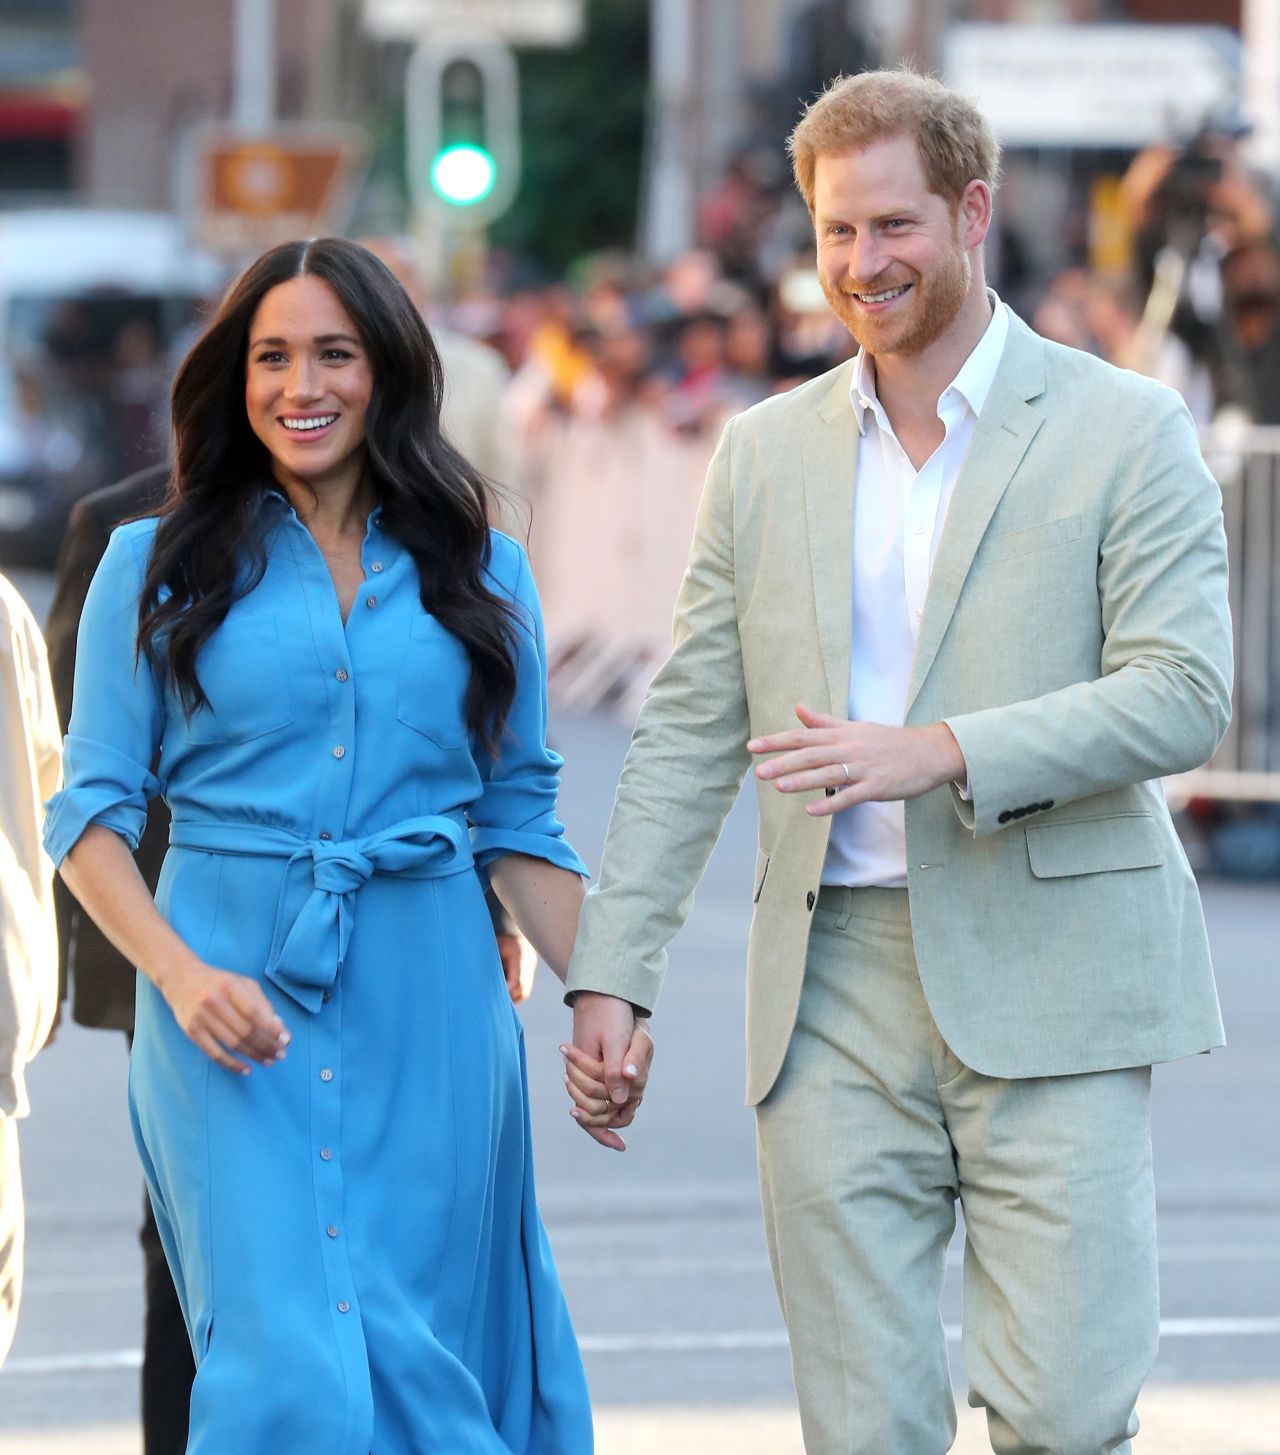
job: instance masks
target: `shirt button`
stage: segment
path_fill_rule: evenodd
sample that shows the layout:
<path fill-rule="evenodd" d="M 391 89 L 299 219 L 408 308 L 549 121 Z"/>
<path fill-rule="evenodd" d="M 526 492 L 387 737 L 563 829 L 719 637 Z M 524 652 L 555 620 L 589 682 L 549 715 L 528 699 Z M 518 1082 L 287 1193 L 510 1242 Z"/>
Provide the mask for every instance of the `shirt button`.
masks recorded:
<path fill-rule="evenodd" d="M 377 597 L 370 595 L 366 601 L 366 605 L 369 609 L 375 607 L 377 603 Z"/>
<path fill-rule="evenodd" d="M 334 1225 L 329 1225 L 326 1229 L 327 1236 L 332 1239 L 336 1239 L 339 1235 L 339 1229 Z"/>
<path fill-rule="evenodd" d="M 326 1067 L 321 1070 L 319 1074 L 322 1081 L 327 1083 L 332 1081 L 334 1073 L 333 1073 L 332 1069 Z"/>
<path fill-rule="evenodd" d="M 349 1302 L 345 1300 L 341 1300 L 336 1304 L 337 1310 L 344 1315 L 350 1311 L 350 1306 Z"/>
<path fill-rule="evenodd" d="M 329 841 L 333 838 L 329 831 L 321 831 L 318 836 L 321 841 Z"/>
<path fill-rule="evenodd" d="M 914 535 L 918 537 L 924 535 L 926 531 L 926 528 L 922 523 L 914 528 Z"/>
<path fill-rule="evenodd" d="M 328 1162 L 332 1159 L 333 1154 L 331 1148 L 325 1146 L 321 1148 L 319 1153 L 321 1160 Z"/>
<path fill-rule="evenodd" d="M 374 561 L 371 566 L 372 573 L 381 573 L 384 569 L 383 564 L 379 561 Z"/>
<path fill-rule="evenodd" d="M 327 991 L 322 992 L 322 1003 L 328 1003 L 331 999 L 331 992 Z"/>
<path fill-rule="evenodd" d="M 339 668 L 335 674 L 336 680 L 344 684 L 349 678 L 349 672 L 344 668 Z"/>
<path fill-rule="evenodd" d="M 345 755 L 345 746 L 339 745 L 332 750 L 332 756 L 336 759 L 342 759 Z"/>

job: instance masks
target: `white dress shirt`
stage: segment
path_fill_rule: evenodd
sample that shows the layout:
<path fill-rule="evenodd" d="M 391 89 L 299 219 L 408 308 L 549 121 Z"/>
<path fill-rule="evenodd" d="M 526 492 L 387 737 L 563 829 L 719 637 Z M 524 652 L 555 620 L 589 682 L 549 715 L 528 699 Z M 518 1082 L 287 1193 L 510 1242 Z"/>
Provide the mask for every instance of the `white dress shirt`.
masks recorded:
<path fill-rule="evenodd" d="M 938 401 L 937 413 L 945 432 L 943 441 L 917 472 L 900 443 L 876 394 L 874 362 L 863 350 L 855 360 L 850 394 L 859 430 L 853 536 L 852 642 L 848 713 L 850 720 L 902 725 L 915 650 L 933 564 L 955 485 L 997 370 L 1008 334 L 1008 312 L 992 292 L 993 314 L 986 331 Z M 868 802 L 840 811 L 834 818 L 821 882 L 832 885 L 906 887 L 905 806 L 900 802 Z"/>

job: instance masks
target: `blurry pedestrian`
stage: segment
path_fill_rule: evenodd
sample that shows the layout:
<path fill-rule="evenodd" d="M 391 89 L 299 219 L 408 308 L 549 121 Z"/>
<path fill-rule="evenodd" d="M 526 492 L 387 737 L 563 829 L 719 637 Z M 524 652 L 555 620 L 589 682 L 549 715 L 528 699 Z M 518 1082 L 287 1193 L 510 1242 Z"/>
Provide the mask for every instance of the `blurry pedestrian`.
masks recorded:
<path fill-rule="evenodd" d="M 484 482 L 440 434 L 441 368 L 424 323 L 388 270 L 355 244 L 325 239 L 273 248 L 233 288 L 174 383 L 175 483 L 161 516 L 116 530 L 84 605 L 66 787 L 51 803 L 45 838 L 73 891 L 140 969 L 130 1084 L 131 1110 L 161 1236 L 178 1285 L 198 1365 L 191 1405 L 191 1445 L 261 1455 L 286 1450 L 466 1449 L 571 1455 L 590 1449 L 590 1418 L 580 1360 L 534 1202 L 521 1036 L 493 948 L 479 874 L 489 875 L 551 967 L 564 974 L 584 872 L 554 815 L 558 759 L 544 748 L 545 686 L 538 605 L 521 548 L 487 526 Z M 174 812 L 170 849 L 154 904 L 127 853 L 158 790 Z"/>
<path fill-rule="evenodd" d="M 29 1113 L 24 1069 L 48 1039 L 55 1022 L 58 999 L 56 928 L 52 892 L 52 867 L 40 843 L 41 805 L 60 785 L 60 736 L 43 641 L 33 616 L 12 584 L 0 575 L 0 710 L 3 716 L 3 755 L 0 759 L 0 1365 L 6 1359 L 14 1337 L 23 1289 L 24 1213 L 16 1121 Z"/>
<path fill-rule="evenodd" d="M 81 499 L 73 508 L 58 558 L 55 591 L 46 626 L 50 668 L 60 718 L 65 731 L 71 719 L 77 634 L 90 583 L 117 525 L 157 511 L 165 494 L 171 467 L 162 463 Z M 140 1240 L 144 1256 L 144 1334 L 140 1391 L 144 1455 L 180 1455 L 187 1448 L 190 1392 L 195 1367 L 180 1305 L 147 1193 L 144 1188 Z M 81 908 L 60 878 L 54 885 L 59 924 L 59 944 L 64 980 L 71 994 L 74 1020 L 85 1026 L 122 1031 L 132 1042 L 136 970 Z M 155 892 L 168 843 L 169 813 L 162 797 L 151 798 L 134 859 L 150 893 Z"/>
<path fill-rule="evenodd" d="M 1151 1064 L 1215 1048 L 1223 1039 L 1199 898 L 1157 779 L 1202 764 L 1228 724 L 1232 663 L 1221 503 L 1182 401 L 1164 386 L 1036 337 L 985 285 L 983 254 L 999 165 L 996 137 L 969 101 L 912 72 L 872 72 L 836 82 L 808 111 L 791 138 L 797 181 L 814 218 L 819 272 L 832 310 L 862 347 L 854 362 L 735 417 L 711 466 L 677 614 L 674 651 L 651 685 L 625 766 L 597 885 L 584 908 L 568 983 L 575 1002 L 571 1089 L 583 1127 L 611 1147 L 639 1104 L 621 1065 L 639 1007 L 651 1008 L 703 866 L 754 757 L 761 838 L 748 973 L 748 1065 L 771 1261 L 789 1333 L 809 1455 L 921 1455 L 949 1448 L 957 1426 L 938 1304 L 958 1200 L 966 1217 L 964 1355 L 972 1405 L 983 1407 L 999 1455 L 1123 1455 L 1137 1426 L 1134 1404 L 1157 1351 L 1158 1313 L 1149 1102 Z"/>

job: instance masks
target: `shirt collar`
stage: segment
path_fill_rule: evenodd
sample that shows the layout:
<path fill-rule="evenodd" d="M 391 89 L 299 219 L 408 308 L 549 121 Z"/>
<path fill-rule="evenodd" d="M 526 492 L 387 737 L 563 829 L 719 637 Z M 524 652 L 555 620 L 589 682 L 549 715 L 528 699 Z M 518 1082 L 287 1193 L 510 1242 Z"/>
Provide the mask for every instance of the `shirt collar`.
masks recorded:
<path fill-rule="evenodd" d="M 961 397 L 976 417 L 980 415 L 992 387 L 1007 340 L 1009 325 L 1007 309 L 993 289 L 986 292 L 992 305 L 992 316 L 983 334 L 939 400 L 939 414 L 943 401 L 953 392 Z M 855 357 L 850 386 L 850 394 L 859 433 L 865 434 L 867 413 L 871 412 L 881 425 L 888 423 L 876 393 L 874 362 L 861 348 Z"/>

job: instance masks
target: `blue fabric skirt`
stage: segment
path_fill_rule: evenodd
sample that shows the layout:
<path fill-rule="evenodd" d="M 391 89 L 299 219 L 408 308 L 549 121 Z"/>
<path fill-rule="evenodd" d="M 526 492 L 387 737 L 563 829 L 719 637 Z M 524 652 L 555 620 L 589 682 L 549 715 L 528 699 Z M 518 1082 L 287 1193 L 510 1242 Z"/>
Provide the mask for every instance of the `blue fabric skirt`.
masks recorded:
<path fill-rule="evenodd" d="M 239 1077 L 214 1064 L 182 1033 L 159 992 L 140 975 L 129 1093 L 135 1133 L 197 1359 L 188 1452 L 197 1455 L 591 1455 L 593 1440 L 586 1384 L 575 1339 L 535 1201 L 522 1029 L 507 992 L 479 879 L 470 868 L 438 879 L 376 873 L 354 895 L 351 942 L 333 988 L 313 1015 L 265 979 L 262 986 L 293 1036 L 285 1062 Z M 186 942 L 211 965 L 259 977 L 268 960 L 285 868 L 281 859 L 172 848 L 161 881 L 157 905 Z M 301 906 L 280 903 L 287 924 Z"/>

